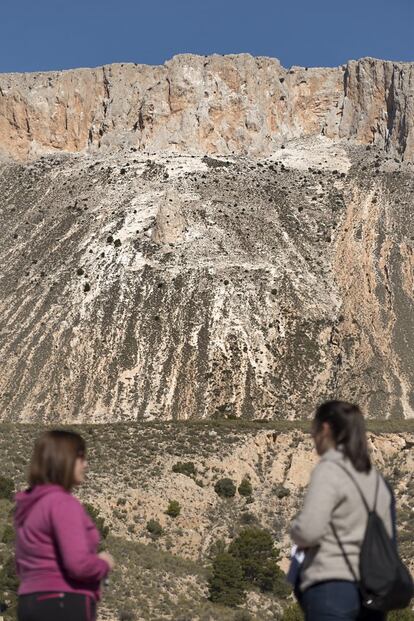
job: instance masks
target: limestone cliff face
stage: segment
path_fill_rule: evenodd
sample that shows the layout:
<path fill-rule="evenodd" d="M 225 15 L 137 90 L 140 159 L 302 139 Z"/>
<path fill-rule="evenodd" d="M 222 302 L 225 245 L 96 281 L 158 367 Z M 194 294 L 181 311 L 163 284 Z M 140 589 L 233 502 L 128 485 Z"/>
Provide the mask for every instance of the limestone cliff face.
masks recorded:
<path fill-rule="evenodd" d="M 32 74 L 0 74 L 0 148 L 3 155 L 23 160 L 54 151 L 76 152 L 127 144 L 146 151 L 204 154 L 243 154 L 253 156 L 268 155 L 284 141 L 294 138 L 323 135 L 333 139 L 341 138 L 364 144 L 374 144 L 391 153 L 412 161 L 414 157 L 414 64 L 388 62 L 367 58 L 336 68 L 283 68 L 276 59 L 243 55 L 205 57 L 188 55 L 177 56 L 163 66 L 154 67 L 129 64 L 117 64 L 99 68 Z"/>

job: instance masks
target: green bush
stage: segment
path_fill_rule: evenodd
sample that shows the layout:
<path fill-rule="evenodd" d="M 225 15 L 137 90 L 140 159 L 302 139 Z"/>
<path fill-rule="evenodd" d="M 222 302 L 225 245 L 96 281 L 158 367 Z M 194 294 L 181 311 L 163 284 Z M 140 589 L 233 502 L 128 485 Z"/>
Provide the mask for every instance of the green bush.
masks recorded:
<path fill-rule="evenodd" d="M 227 552 L 217 554 L 213 562 L 212 573 L 208 583 L 210 600 L 214 602 L 233 607 L 242 603 L 245 598 L 243 572 L 240 561 Z"/>
<path fill-rule="evenodd" d="M 163 534 L 163 530 L 160 523 L 157 520 L 151 519 L 147 522 L 146 527 L 147 531 L 154 537 L 159 537 Z"/>
<path fill-rule="evenodd" d="M 253 621 L 253 618 L 249 612 L 245 610 L 236 611 L 233 621 Z"/>
<path fill-rule="evenodd" d="M 403 610 L 396 610 L 389 613 L 387 617 L 388 621 L 414 621 L 414 613 L 411 609 L 407 608 Z"/>
<path fill-rule="evenodd" d="M 286 488 L 283 485 L 279 484 L 273 487 L 273 491 L 279 500 L 290 495 L 290 490 Z"/>
<path fill-rule="evenodd" d="M 287 597 L 290 593 L 290 589 L 288 585 L 284 574 L 277 565 L 278 555 L 277 551 L 274 546 L 273 538 L 268 531 L 255 527 L 248 527 L 241 531 L 237 538 L 229 545 L 229 553 L 240 560 L 244 576 L 247 582 L 258 587 L 264 592 L 272 592 L 279 597 Z"/>
<path fill-rule="evenodd" d="M 286 608 L 284 610 L 282 618 L 282 621 L 303 621 L 304 617 L 301 609 L 299 605 L 295 603 L 296 604 L 292 604 Z"/>
<path fill-rule="evenodd" d="M 221 539 L 220 539 L 213 541 L 213 542 L 210 546 L 207 554 L 208 558 L 213 560 L 216 556 L 227 551 L 227 547 L 225 541 Z"/>
<path fill-rule="evenodd" d="M 234 497 L 236 493 L 236 487 L 233 481 L 229 478 L 223 478 L 216 482 L 214 489 L 219 496 L 227 498 Z"/>
<path fill-rule="evenodd" d="M 14 542 L 15 538 L 15 531 L 12 525 L 7 523 L 4 529 L 1 541 L 4 544 L 9 544 Z"/>
<path fill-rule="evenodd" d="M 291 596 L 292 592 L 291 585 L 287 581 L 285 573 L 282 571 L 278 565 L 276 565 L 276 571 L 273 571 L 272 576 L 273 576 L 272 585 L 272 591 L 275 596 L 280 599 L 285 599 Z"/>
<path fill-rule="evenodd" d="M 0 543 L 4 544 L 0 553 L 0 603 L 7 603 L 7 609 L 3 614 L 5 621 L 16 621 L 17 594 L 18 582 L 13 551 L 13 544 L 15 537 L 15 531 L 9 519 L 4 526 Z M 3 505 L 8 504 L 3 501 Z"/>
<path fill-rule="evenodd" d="M 16 573 L 15 565 L 14 556 L 9 556 L 4 563 L 2 568 L 0 571 L 0 599 L 2 599 L 2 595 L 5 592 L 13 594 L 17 592 L 18 585 L 18 581 Z"/>
<path fill-rule="evenodd" d="M 9 478 L 0 475 L 0 499 L 6 499 L 12 501 L 14 496 L 15 488 L 13 480 Z"/>
<path fill-rule="evenodd" d="M 178 462 L 172 466 L 172 472 L 177 473 L 183 474 L 187 476 L 192 478 L 196 476 L 197 472 L 195 466 L 193 462 Z"/>
<path fill-rule="evenodd" d="M 109 526 L 105 525 L 104 518 L 100 515 L 99 510 L 89 503 L 84 503 L 83 505 L 85 509 L 89 515 L 96 526 L 100 534 L 102 540 L 106 539 L 109 533 Z"/>
<path fill-rule="evenodd" d="M 254 524 L 258 522 L 258 520 L 255 514 L 254 514 L 250 512 L 246 511 L 240 514 L 240 522 L 243 524 Z"/>
<path fill-rule="evenodd" d="M 238 492 L 241 496 L 245 497 L 249 497 L 252 495 L 253 489 L 250 481 L 246 478 L 244 478 L 238 488 Z"/>
<path fill-rule="evenodd" d="M 170 500 L 169 503 L 168 507 L 166 511 L 166 514 L 173 518 L 175 518 L 179 516 L 181 512 L 181 507 L 178 501 L 174 500 Z"/>

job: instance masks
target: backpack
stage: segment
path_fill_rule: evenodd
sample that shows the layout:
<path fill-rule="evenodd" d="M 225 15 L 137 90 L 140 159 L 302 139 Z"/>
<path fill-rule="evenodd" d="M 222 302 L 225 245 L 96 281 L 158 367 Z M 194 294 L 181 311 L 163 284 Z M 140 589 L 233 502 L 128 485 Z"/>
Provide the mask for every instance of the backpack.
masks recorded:
<path fill-rule="evenodd" d="M 360 579 L 358 579 L 332 522 L 331 527 L 335 537 L 350 571 L 361 592 L 362 605 L 366 608 L 378 611 L 386 612 L 396 609 L 407 608 L 414 593 L 413 580 L 407 568 L 401 560 L 398 554 L 396 541 L 389 537 L 383 522 L 376 510 L 380 476 L 378 472 L 373 509 L 370 508 L 359 485 L 353 475 L 341 464 L 335 462 L 351 479 L 357 488 L 367 511 L 368 517 L 366 529 L 362 543 L 359 563 Z"/>

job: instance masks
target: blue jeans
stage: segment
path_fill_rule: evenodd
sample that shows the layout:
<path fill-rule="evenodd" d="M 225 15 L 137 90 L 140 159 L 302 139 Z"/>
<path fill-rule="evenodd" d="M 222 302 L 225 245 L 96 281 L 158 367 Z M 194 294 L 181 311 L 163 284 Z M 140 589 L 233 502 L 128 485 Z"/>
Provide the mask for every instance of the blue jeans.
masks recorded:
<path fill-rule="evenodd" d="M 354 582 L 336 580 L 338 581 L 327 581 L 313 585 L 304 591 L 300 597 L 300 603 L 305 615 L 305 621 L 384 621 L 386 616 L 382 613 L 367 610 L 361 607 L 359 591 L 357 586 Z"/>

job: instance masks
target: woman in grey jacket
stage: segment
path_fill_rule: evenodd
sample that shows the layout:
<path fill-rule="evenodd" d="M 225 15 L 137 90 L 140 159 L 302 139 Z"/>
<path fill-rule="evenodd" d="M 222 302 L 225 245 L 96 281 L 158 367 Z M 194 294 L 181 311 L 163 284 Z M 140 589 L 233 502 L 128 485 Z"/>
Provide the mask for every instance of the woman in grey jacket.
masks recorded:
<path fill-rule="evenodd" d="M 363 415 L 357 406 L 341 401 L 330 401 L 323 404 L 317 409 L 312 430 L 316 449 L 321 458 L 313 472 L 302 510 L 293 523 L 291 530 L 292 538 L 299 548 L 305 550 L 305 558 L 300 572 L 299 597 L 307 621 L 358 621 L 362 620 L 383 621 L 384 614 L 362 608 L 355 576 L 359 578 L 359 556 L 367 522 L 367 511 L 353 480 L 342 468 L 347 469 L 360 487 L 370 507 L 374 506 L 378 475 L 370 460 Z M 392 495 L 385 481 L 379 477 L 376 511 L 383 521 L 389 535 L 393 537 Z M 347 560 L 341 550 L 337 537 L 341 541 Z"/>

